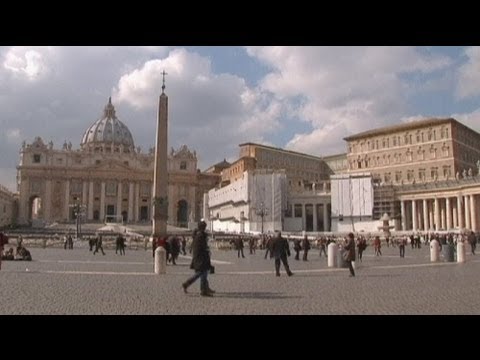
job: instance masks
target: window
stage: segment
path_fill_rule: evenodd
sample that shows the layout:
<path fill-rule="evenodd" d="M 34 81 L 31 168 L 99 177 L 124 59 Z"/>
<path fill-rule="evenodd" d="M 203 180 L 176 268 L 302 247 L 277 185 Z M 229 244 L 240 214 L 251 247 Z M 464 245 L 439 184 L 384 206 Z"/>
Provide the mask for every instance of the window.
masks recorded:
<path fill-rule="evenodd" d="M 116 194 L 117 189 L 116 188 L 116 184 L 112 182 L 108 182 L 106 185 L 106 196 L 115 196 Z"/>
<path fill-rule="evenodd" d="M 446 179 L 447 178 L 451 176 L 451 167 L 449 166 L 444 166 L 443 169 L 443 175 Z"/>
<path fill-rule="evenodd" d="M 426 170 L 424 169 L 419 169 L 419 179 L 423 181 L 425 180 L 426 176 Z"/>
<path fill-rule="evenodd" d="M 81 194 L 82 192 L 82 183 L 80 182 L 72 182 L 71 187 L 71 193 L 74 194 Z"/>
<path fill-rule="evenodd" d="M 187 169 L 187 165 L 186 161 L 181 161 L 180 166 L 180 170 L 185 170 Z"/>
<path fill-rule="evenodd" d="M 407 160 L 408 161 L 412 161 L 412 153 L 409 149 L 406 154 Z"/>
<path fill-rule="evenodd" d="M 434 179 L 438 178 L 438 168 L 436 167 L 432 167 L 431 170 L 431 178 Z"/>
<path fill-rule="evenodd" d="M 412 170 L 408 170 L 407 173 L 407 179 L 408 181 L 412 181 L 414 178 L 414 171 Z"/>
<path fill-rule="evenodd" d="M 385 183 L 387 183 L 391 181 L 391 173 L 389 172 L 384 174 L 384 179 Z"/>
<path fill-rule="evenodd" d="M 299 216 L 301 219 L 302 215 L 302 205 L 300 204 L 295 204 L 294 207 L 294 217 L 298 218 Z"/>
<path fill-rule="evenodd" d="M 96 165 L 99 165 L 101 162 L 101 160 L 96 160 L 95 164 L 96 162 Z"/>
<path fill-rule="evenodd" d="M 36 163 L 40 163 L 41 159 L 41 155 L 39 154 L 34 154 L 33 157 L 33 162 Z"/>
<path fill-rule="evenodd" d="M 424 152 L 425 154 L 424 150 L 419 150 L 418 153 L 418 160 L 425 160 L 425 156 Z"/>
<path fill-rule="evenodd" d="M 432 159 L 436 159 L 436 150 L 435 148 L 431 148 L 430 151 L 430 158 Z"/>
<path fill-rule="evenodd" d="M 61 158 L 57 158 L 57 164 L 62 164 L 63 163 L 63 159 Z"/>
<path fill-rule="evenodd" d="M 400 182 L 402 179 L 402 173 L 401 171 L 397 171 L 395 174 L 395 180 L 396 182 Z"/>
<path fill-rule="evenodd" d="M 443 150 L 443 155 L 444 157 L 448 157 L 449 155 L 449 147 L 445 146 L 441 149 Z"/>
<path fill-rule="evenodd" d="M 396 146 L 397 145 L 397 141 L 396 137 L 393 137 L 393 146 Z"/>

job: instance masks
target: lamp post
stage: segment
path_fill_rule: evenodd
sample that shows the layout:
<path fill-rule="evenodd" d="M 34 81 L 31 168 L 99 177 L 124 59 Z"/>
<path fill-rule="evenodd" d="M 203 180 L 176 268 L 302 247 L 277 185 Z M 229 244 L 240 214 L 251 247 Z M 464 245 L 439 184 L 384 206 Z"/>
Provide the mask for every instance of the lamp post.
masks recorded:
<path fill-rule="evenodd" d="M 70 204 L 69 207 L 72 208 L 75 216 L 76 222 L 76 240 L 77 238 L 78 240 L 81 235 L 81 223 L 80 219 L 82 215 L 84 215 L 86 210 L 86 206 L 82 204 L 78 203 L 73 203 L 75 204 Z"/>
<path fill-rule="evenodd" d="M 263 236 L 264 230 L 264 219 L 268 214 L 268 210 L 269 209 L 265 208 L 265 204 L 262 201 L 260 204 L 260 207 L 255 210 L 256 215 L 260 216 L 261 218 L 261 232 Z"/>

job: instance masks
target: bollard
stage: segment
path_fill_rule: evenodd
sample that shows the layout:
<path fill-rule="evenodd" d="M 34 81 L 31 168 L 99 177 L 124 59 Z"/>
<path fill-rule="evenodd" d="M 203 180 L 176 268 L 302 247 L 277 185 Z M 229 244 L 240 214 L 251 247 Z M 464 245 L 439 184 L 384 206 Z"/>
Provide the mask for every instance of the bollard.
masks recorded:
<path fill-rule="evenodd" d="M 439 260 L 439 244 L 437 240 L 432 240 L 430 243 L 430 258 L 431 262 L 438 262 Z"/>
<path fill-rule="evenodd" d="M 43 239 L 43 244 L 42 245 L 44 250 L 46 248 L 47 244 L 47 239 Z"/>
<path fill-rule="evenodd" d="M 154 269 L 155 274 L 165 274 L 166 272 L 166 253 L 165 249 L 161 246 L 160 246 L 155 250 Z"/>
<path fill-rule="evenodd" d="M 462 263 L 466 261 L 466 254 L 465 243 L 462 241 L 458 241 L 457 244 L 457 261 L 458 263 Z"/>
<path fill-rule="evenodd" d="M 328 266 L 329 267 L 337 267 L 337 253 L 338 249 L 337 245 L 333 242 L 328 245 L 327 255 L 328 254 L 327 258 Z"/>

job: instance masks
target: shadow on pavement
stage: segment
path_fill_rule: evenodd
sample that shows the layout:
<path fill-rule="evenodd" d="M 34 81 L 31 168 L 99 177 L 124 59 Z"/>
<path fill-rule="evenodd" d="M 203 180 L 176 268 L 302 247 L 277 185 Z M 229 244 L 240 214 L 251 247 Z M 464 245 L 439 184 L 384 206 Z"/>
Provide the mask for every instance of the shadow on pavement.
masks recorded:
<path fill-rule="evenodd" d="M 264 299 L 268 300 L 275 299 L 285 299 L 302 298 L 299 296 L 292 296 L 282 295 L 281 293 L 269 292 L 216 292 L 213 297 L 218 298 L 241 298 L 260 299 Z"/>

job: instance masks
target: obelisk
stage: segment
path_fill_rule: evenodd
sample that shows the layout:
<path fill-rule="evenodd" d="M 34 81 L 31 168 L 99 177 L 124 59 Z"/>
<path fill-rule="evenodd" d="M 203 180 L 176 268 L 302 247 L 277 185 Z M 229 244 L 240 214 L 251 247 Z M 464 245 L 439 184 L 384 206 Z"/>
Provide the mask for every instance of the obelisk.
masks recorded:
<path fill-rule="evenodd" d="M 155 151 L 154 173 L 153 186 L 153 226 L 152 237 L 155 239 L 166 236 L 167 232 L 168 205 L 167 201 L 168 181 L 167 165 L 168 145 L 168 98 L 164 91 L 165 89 L 165 75 L 168 74 L 164 71 L 162 72 L 163 78 L 162 93 L 159 98 L 159 103 L 157 121 L 157 131 Z"/>

